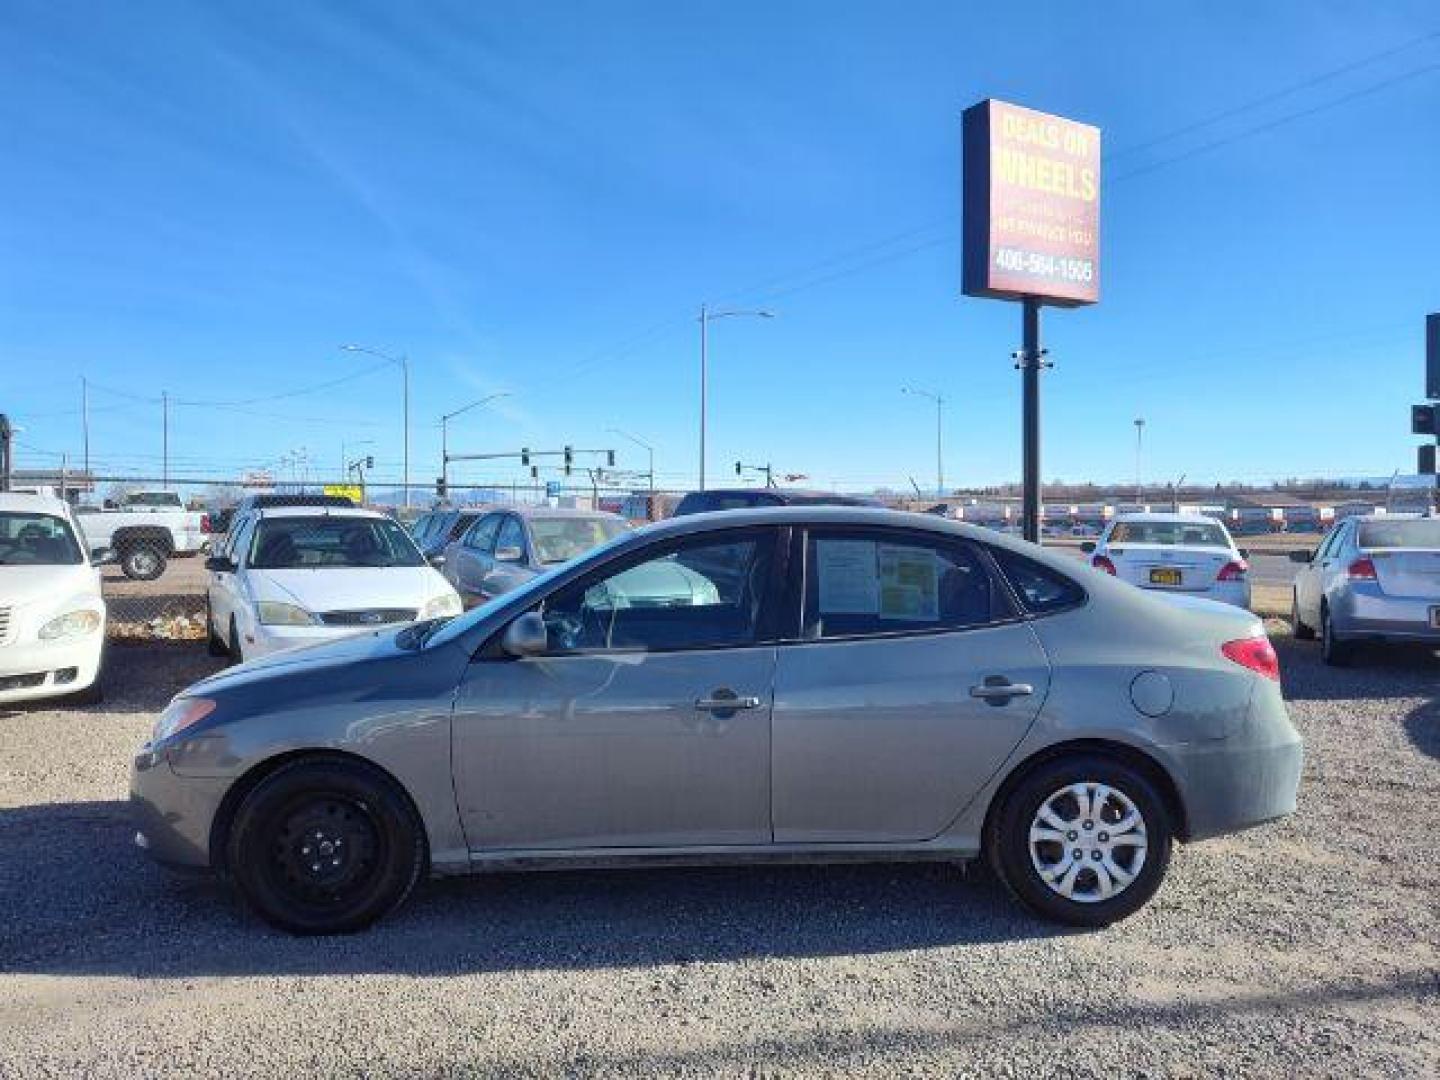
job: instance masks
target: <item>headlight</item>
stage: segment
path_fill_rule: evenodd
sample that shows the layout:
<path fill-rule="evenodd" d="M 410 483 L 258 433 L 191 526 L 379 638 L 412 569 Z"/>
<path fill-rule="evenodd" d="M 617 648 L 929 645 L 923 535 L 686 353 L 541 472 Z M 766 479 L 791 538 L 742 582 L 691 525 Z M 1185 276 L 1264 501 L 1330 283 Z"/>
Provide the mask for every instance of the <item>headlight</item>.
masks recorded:
<path fill-rule="evenodd" d="M 457 615 L 462 612 L 462 605 L 458 596 L 454 592 L 434 598 L 425 604 L 419 619 L 424 620 Z"/>
<path fill-rule="evenodd" d="M 314 625 L 318 622 L 310 612 L 296 605 L 280 602 L 262 601 L 257 604 L 259 620 L 264 625 L 303 626 Z"/>
<path fill-rule="evenodd" d="M 217 705 L 212 699 L 178 697 L 173 700 L 162 713 L 156 723 L 152 733 L 152 743 L 159 743 L 190 727 L 211 713 Z"/>
<path fill-rule="evenodd" d="M 101 621 L 101 615 L 93 610 L 78 610 L 59 616 L 48 621 L 40 628 L 38 635 L 41 640 L 51 640 L 90 633 L 99 628 Z"/>

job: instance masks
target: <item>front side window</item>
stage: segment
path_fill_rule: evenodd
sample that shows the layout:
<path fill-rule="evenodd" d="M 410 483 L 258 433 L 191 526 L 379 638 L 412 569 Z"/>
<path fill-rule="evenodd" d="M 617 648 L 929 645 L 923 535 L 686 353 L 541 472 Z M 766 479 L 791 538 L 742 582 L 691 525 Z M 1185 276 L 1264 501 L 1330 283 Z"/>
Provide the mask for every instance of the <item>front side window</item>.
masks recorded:
<path fill-rule="evenodd" d="M 497 554 L 503 549 L 509 549 L 521 552 L 519 558 L 523 559 L 525 548 L 525 540 L 523 527 L 519 519 L 508 515 L 500 527 L 495 547 Z"/>
<path fill-rule="evenodd" d="M 463 543 L 467 547 L 480 552 L 487 553 L 493 550 L 495 538 L 501 522 L 501 515 L 488 515 L 478 521 L 464 538 Z"/>
<path fill-rule="evenodd" d="M 890 535 L 862 532 L 812 532 L 807 540 L 803 637 L 810 640 L 963 629 L 990 623 L 1009 614 L 975 548 L 962 541 L 903 534 Z"/>
<path fill-rule="evenodd" d="M 530 530 L 534 539 L 536 560 L 542 564 L 559 564 L 578 557 L 622 534 L 627 530 L 626 522 L 617 518 L 600 517 L 550 518 L 537 517 L 530 520 Z"/>
<path fill-rule="evenodd" d="M 278 517 L 261 519 L 249 547 L 248 566 L 256 570 L 410 567 L 426 565 L 423 558 L 410 537 L 399 524 L 388 518 L 326 517 Z"/>
<path fill-rule="evenodd" d="M 771 564 L 773 539 L 770 533 L 749 533 L 737 538 L 693 540 L 667 546 L 665 552 L 599 578 L 585 577 L 557 591 L 541 605 L 552 653 L 605 650 L 654 651 L 745 646 L 759 641 L 761 612 Z"/>
<path fill-rule="evenodd" d="M 52 514 L 18 511 L 0 512 L 0 565 L 12 566 L 61 565 L 76 565 L 84 562 L 84 556 L 72 529 L 64 519 Z"/>

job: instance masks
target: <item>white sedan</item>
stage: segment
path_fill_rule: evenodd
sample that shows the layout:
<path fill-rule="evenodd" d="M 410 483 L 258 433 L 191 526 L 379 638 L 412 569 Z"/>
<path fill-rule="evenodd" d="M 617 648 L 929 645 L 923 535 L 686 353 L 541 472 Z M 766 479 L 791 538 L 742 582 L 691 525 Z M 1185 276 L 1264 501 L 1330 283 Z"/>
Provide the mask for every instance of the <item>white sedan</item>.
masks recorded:
<path fill-rule="evenodd" d="M 351 508 L 274 507 L 247 514 L 220 553 L 205 562 L 210 575 L 207 596 L 208 643 L 213 655 L 228 655 L 237 662 L 388 625 L 457 615 L 463 610 L 458 594 L 426 561 L 407 532 L 395 521 L 381 513 Z"/>
<path fill-rule="evenodd" d="M 106 612 L 96 563 L 108 556 L 102 549 L 89 553 L 67 503 L 56 497 L 22 493 L 0 493 L 0 703 L 73 694 L 78 702 L 94 702 L 100 699 L 99 678 L 105 632 Z"/>
<path fill-rule="evenodd" d="M 1094 545 L 1082 545 L 1090 554 L 1093 566 L 1141 588 L 1198 596 L 1249 609 L 1251 597 L 1248 561 L 1223 525 L 1216 520 L 1196 514 L 1170 513 L 1125 514 L 1114 518 Z"/>

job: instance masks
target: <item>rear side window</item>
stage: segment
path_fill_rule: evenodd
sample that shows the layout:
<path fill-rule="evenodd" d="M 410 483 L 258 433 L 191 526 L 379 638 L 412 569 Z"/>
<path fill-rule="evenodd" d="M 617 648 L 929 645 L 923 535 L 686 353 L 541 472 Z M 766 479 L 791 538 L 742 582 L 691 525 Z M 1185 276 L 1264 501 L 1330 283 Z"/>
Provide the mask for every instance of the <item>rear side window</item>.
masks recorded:
<path fill-rule="evenodd" d="M 963 629 L 988 624 L 1010 615 L 976 549 L 962 542 L 904 534 L 888 535 L 871 531 L 816 531 L 807 538 L 803 639 L 815 640 Z"/>
<path fill-rule="evenodd" d="M 1085 600 L 1084 590 L 1075 582 L 1066 576 L 1026 557 L 1002 548 L 990 548 L 990 553 L 1028 613 L 1046 614 L 1078 605 Z"/>

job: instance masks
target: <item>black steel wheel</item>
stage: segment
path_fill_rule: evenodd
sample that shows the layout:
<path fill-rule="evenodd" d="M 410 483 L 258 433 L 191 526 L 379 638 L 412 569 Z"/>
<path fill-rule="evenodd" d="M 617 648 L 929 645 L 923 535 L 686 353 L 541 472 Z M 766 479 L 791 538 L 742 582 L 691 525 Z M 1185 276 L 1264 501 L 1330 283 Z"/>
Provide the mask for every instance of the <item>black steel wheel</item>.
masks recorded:
<path fill-rule="evenodd" d="M 344 933 L 363 929 L 404 902 L 427 862 L 424 832 L 413 806 L 403 792 L 378 769 L 347 758 L 300 759 L 279 768 L 247 795 L 236 814 L 227 845 L 227 868 L 247 901 L 269 923 L 298 935 Z"/>

